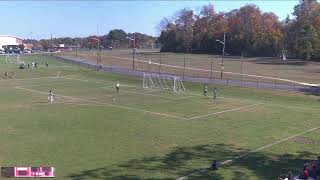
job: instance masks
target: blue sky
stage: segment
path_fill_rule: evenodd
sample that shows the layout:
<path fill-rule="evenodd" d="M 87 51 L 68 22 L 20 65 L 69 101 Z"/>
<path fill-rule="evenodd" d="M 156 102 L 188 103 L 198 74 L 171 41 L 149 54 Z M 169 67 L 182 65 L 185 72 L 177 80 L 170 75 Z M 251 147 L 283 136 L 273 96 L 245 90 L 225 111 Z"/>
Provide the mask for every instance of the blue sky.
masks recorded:
<path fill-rule="evenodd" d="M 33 38 L 37 39 L 44 38 L 49 38 L 51 33 L 55 37 L 71 36 L 71 37 L 92 35 L 97 33 L 97 23 L 98 25 L 99 34 L 107 34 L 112 29 L 118 28 L 123 29 L 127 32 L 140 32 L 155 36 L 159 34 L 155 27 L 163 17 L 171 16 L 178 10 L 186 7 L 198 11 L 201 6 L 211 3 L 215 6 L 215 11 L 228 11 L 252 3 L 257 4 L 263 12 L 273 12 L 278 15 L 280 20 L 284 19 L 287 15 L 293 13 L 293 7 L 298 4 L 298 0 L 279 1 L 275 0 L 265 1 L 242 1 L 238 0 L 200 1 L 146 1 L 85 1 L 47 1 L 43 2 L 37 1 L 14 1 L 12 2 L 0 1 L 0 18 L 1 16 L 0 34 L 15 35 L 24 38 Z"/>

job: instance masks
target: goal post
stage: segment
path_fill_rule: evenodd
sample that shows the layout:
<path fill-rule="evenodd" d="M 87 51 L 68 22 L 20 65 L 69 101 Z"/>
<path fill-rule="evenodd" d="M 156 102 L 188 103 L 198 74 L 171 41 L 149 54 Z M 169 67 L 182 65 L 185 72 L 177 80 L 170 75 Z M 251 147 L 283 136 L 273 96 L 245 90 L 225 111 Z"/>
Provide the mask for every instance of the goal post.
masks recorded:
<path fill-rule="evenodd" d="M 181 92 L 185 91 L 185 88 L 182 80 L 180 77 L 167 75 L 152 74 L 148 73 L 144 73 L 143 76 L 143 88 L 150 88 L 167 90 L 171 90 L 175 92 Z"/>

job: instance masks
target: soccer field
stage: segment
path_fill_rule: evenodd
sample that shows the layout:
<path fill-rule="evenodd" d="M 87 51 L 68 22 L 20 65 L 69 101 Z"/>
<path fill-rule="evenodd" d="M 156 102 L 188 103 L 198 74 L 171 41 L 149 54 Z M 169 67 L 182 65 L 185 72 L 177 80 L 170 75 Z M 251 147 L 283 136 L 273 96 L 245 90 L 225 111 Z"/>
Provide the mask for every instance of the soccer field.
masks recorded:
<path fill-rule="evenodd" d="M 210 85 L 209 88 L 218 87 L 218 98 L 213 101 L 211 92 L 206 98 L 202 94 L 203 84 L 183 82 L 187 91 L 179 93 L 154 89 L 142 89 L 142 78 L 99 72 L 63 62 L 53 57 L 41 55 L 21 56 L 26 63 L 39 62 L 38 69 L 17 69 L 18 65 L 5 63 L 5 56 L 0 56 L 0 71 L 15 72 L 15 79 L 5 79 L 2 73 L 0 81 L 0 143 L 0 166 L 55 166 L 57 179 L 177 179 L 185 176 L 191 179 L 274 179 L 290 170 L 297 174 L 304 162 L 314 159 L 320 152 L 320 104 L 319 97 L 282 91 L 271 91 L 215 85 Z M 214 159 L 224 164 L 218 171 L 206 170 Z M 55 93 L 55 103 L 49 104 L 47 98 L 50 89 Z M 120 93 L 116 93 L 115 87 L 117 80 L 120 84 Z M 50 67 L 44 67 L 47 60 Z"/>

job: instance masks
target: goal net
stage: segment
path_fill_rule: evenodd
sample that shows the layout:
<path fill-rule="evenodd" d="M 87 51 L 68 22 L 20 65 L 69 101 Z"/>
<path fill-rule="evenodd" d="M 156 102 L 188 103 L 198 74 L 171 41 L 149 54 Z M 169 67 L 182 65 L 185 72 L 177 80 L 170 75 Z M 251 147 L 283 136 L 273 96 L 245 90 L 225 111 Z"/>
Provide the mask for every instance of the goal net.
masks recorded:
<path fill-rule="evenodd" d="M 143 88 L 151 88 L 168 90 L 172 90 L 175 92 L 181 92 L 185 91 L 185 86 L 184 88 L 183 82 L 181 78 L 176 76 L 163 75 L 153 74 L 144 73 L 143 76 Z"/>
<path fill-rule="evenodd" d="M 25 64 L 25 62 L 21 60 L 21 56 L 19 55 L 6 55 L 6 64 L 16 64 L 20 65 L 21 64 Z"/>

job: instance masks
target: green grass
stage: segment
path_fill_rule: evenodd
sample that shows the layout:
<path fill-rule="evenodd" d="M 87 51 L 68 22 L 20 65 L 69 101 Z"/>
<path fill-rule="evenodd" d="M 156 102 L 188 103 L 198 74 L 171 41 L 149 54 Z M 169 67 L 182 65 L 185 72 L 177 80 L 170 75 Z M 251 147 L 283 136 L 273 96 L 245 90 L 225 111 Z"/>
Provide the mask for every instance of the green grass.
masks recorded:
<path fill-rule="evenodd" d="M 138 78 L 99 72 L 62 62 L 50 56 L 22 56 L 24 62 L 38 61 L 41 67 L 34 70 L 28 69 L 18 70 L 16 64 L 4 64 L 4 57 L 0 56 L 0 71 L 15 71 L 16 79 L 0 79 L 0 143 L 0 166 L 35 166 L 46 165 L 55 167 L 57 179 L 175 179 L 195 172 L 189 179 L 273 179 L 289 170 L 296 172 L 301 168 L 304 162 L 314 159 L 320 152 L 320 129 L 299 136 L 298 138 L 289 140 L 247 155 L 238 159 L 214 172 L 210 171 L 201 173 L 196 171 L 208 167 L 213 159 L 224 161 L 242 155 L 266 145 L 319 126 L 319 97 L 303 94 L 232 87 L 218 85 L 219 98 L 213 102 L 211 97 L 201 97 L 202 84 L 184 82 L 187 89 L 187 93 L 176 93 L 165 91 L 149 91 L 141 88 L 142 80 Z M 57 94 L 57 103 L 47 104 L 47 92 L 54 89 Z M 116 94 L 114 88 L 116 80 L 121 84 L 120 93 Z M 58 71 L 62 72 L 63 77 L 55 78 Z M 44 67 L 45 61 L 49 61 L 49 68 Z M 222 112 L 241 107 L 248 108 Z"/>

